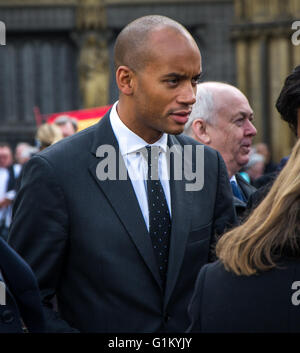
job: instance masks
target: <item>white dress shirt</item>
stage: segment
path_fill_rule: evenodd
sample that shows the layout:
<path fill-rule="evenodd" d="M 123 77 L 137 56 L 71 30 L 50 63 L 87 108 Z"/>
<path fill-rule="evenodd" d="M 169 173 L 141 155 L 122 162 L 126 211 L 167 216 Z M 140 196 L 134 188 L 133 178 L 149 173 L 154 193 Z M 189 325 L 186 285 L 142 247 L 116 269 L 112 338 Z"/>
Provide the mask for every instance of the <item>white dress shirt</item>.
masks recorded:
<path fill-rule="evenodd" d="M 0 168 L 0 200 L 1 200 L 5 197 L 6 193 L 7 190 L 6 190 L 9 177 L 9 173 L 8 169 L 4 168 Z"/>
<path fill-rule="evenodd" d="M 230 182 L 234 181 L 237 185 L 237 183 L 236 176 L 234 175 L 230 178 Z"/>
<path fill-rule="evenodd" d="M 4 168 L 0 168 L 0 199 L 1 201 L 5 198 L 12 200 L 13 200 L 15 196 L 15 191 L 13 190 L 9 190 L 11 191 L 7 192 L 7 185 L 9 178 L 9 173 L 8 169 Z M 1 222 L 5 216 L 5 224 L 8 228 L 11 222 L 11 218 L 12 208 L 10 204 L 9 206 L 1 208 L 0 209 L 0 220 Z"/>
<path fill-rule="evenodd" d="M 159 168 L 158 173 L 166 198 L 170 214 L 171 216 L 171 205 L 169 181 L 167 166 L 167 141 L 168 135 L 164 133 L 162 137 L 157 141 L 150 145 L 132 131 L 121 121 L 116 109 L 118 101 L 113 106 L 110 115 L 110 120 L 112 128 L 118 142 L 121 154 L 123 158 L 140 207 L 148 230 L 149 232 L 149 214 L 147 192 L 147 183 L 148 163 L 141 153 L 136 153 L 147 146 L 156 146 L 160 147 L 159 162 Z"/>

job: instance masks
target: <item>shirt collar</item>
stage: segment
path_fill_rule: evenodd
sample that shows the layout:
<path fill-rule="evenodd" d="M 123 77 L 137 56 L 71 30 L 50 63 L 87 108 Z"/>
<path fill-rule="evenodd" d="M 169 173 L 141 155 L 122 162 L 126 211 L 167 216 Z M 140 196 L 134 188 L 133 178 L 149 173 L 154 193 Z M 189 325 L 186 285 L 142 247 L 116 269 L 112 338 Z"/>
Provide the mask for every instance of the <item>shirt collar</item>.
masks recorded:
<path fill-rule="evenodd" d="M 149 145 L 148 143 L 136 134 L 125 125 L 121 120 L 118 114 L 116 109 L 118 101 L 113 104 L 110 114 L 110 120 L 112 127 L 114 133 L 117 139 L 122 156 L 138 151 L 145 147 Z M 158 146 L 163 152 L 167 152 L 167 140 L 168 136 L 165 132 L 160 139 L 154 143 L 149 146 Z"/>
<path fill-rule="evenodd" d="M 237 183 L 236 176 L 234 175 L 230 178 L 230 182 L 235 181 L 233 182 Z"/>

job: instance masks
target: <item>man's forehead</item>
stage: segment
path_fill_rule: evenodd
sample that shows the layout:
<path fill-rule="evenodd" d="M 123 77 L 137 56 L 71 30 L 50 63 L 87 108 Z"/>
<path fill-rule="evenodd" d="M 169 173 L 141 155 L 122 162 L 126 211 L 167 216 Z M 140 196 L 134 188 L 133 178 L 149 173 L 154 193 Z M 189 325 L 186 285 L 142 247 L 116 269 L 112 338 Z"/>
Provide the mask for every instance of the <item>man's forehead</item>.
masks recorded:
<path fill-rule="evenodd" d="M 185 32 L 185 31 L 173 26 L 163 24 L 155 27 L 150 30 L 148 34 L 148 39 L 151 40 L 163 40 L 164 38 L 169 39 L 173 37 L 174 35 L 177 36 L 182 36 L 188 38 L 190 37 L 188 32 Z"/>
<path fill-rule="evenodd" d="M 173 49 L 174 52 L 176 52 L 176 49 L 183 46 L 187 49 L 191 48 L 195 50 L 195 49 L 201 54 L 193 38 L 189 33 L 179 29 L 168 26 L 162 26 L 158 28 L 153 30 L 149 34 L 148 38 L 150 47 L 150 51 L 154 52 L 159 51 L 166 49 L 168 50 Z M 174 43 L 176 44 L 174 48 Z"/>
<path fill-rule="evenodd" d="M 0 147 L 0 154 L 3 155 L 9 155 L 11 152 L 9 148 L 7 147 Z"/>
<path fill-rule="evenodd" d="M 219 95 L 219 100 L 216 96 L 217 107 L 217 111 L 220 113 L 229 113 L 231 117 L 232 116 L 240 115 L 244 115 L 248 116 L 253 115 L 253 111 L 249 103 L 247 98 L 240 92 L 231 92 L 227 91 L 223 93 L 225 94 Z"/>
<path fill-rule="evenodd" d="M 184 37 L 180 37 L 180 40 L 172 40 L 167 36 L 151 43 L 151 48 L 149 52 L 151 60 L 147 61 L 151 64 L 159 60 L 160 65 L 156 67 L 158 70 L 163 68 L 163 75 L 170 75 L 174 73 L 181 75 L 193 76 L 201 74 L 202 69 L 201 62 L 201 55 L 199 50 L 196 44 L 189 40 Z"/>
<path fill-rule="evenodd" d="M 229 108 L 231 109 L 224 109 L 219 111 L 219 115 L 221 115 L 221 117 L 223 113 L 224 118 L 227 117 L 228 122 L 233 122 L 236 118 L 241 117 L 249 119 L 252 119 L 253 117 L 253 111 L 249 106 L 249 110 L 246 106 L 244 109 L 240 107 L 235 107 L 233 106 Z"/>

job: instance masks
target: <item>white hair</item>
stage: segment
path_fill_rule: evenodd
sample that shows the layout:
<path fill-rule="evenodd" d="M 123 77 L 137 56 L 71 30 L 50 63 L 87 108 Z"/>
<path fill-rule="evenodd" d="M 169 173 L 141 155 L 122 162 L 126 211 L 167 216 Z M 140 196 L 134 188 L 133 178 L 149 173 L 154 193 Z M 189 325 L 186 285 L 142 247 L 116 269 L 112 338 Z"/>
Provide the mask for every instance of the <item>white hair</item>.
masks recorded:
<path fill-rule="evenodd" d="M 212 91 L 201 83 L 197 85 L 196 101 L 192 108 L 192 112 L 191 113 L 188 121 L 185 126 L 184 133 L 191 136 L 192 134 L 192 124 L 194 120 L 200 118 L 211 124 L 214 122 L 215 108 L 215 104 Z"/>
<path fill-rule="evenodd" d="M 250 168 L 257 163 L 264 162 L 265 162 L 265 160 L 264 156 L 258 153 L 254 152 L 252 153 L 250 153 L 249 160 L 245 167 L 244 166 L 245 170 L 246 170 Z"/>

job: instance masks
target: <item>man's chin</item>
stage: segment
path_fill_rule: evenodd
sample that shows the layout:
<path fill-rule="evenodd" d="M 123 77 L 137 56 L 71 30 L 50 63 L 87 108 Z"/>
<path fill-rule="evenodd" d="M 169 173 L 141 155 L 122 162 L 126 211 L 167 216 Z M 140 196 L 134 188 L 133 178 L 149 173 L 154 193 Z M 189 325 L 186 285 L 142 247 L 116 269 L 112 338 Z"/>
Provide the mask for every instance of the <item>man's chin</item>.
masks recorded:
<path fill-rule="evenodd" d="M 178 135 L 183 133 L 184 131 L 184 125 L 180 126 L 182 125 L 178 126 L 168 129 L 167 133 L 173 135 Z"/>
<path fill-rule="evenodd" d="M 240 160 L 238 164 L 240 169 L 245 168 L 249 161 L 249 158 L 244 158 Z"/>

